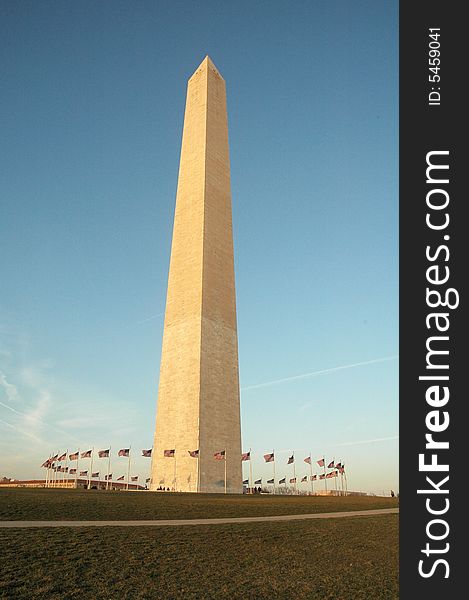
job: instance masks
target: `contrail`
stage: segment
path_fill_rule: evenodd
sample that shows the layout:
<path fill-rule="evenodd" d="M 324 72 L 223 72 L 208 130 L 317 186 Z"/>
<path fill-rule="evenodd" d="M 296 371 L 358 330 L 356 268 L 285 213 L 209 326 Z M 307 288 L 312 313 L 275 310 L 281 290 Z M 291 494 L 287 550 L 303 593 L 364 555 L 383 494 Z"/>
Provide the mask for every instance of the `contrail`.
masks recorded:
<path fill-rule="evenodd" d="M 56 427 L 46 422 L 39 418 L 36 419 L 45 426 L 63 435 L 65 435 L 77 442 L 81 442 L 76 437 L 67 432 Z M 23 417 L 29 417 L 26 413 L 21 412 L 6 404 L 0 401 L 0 405 L 9 410 Z M 28 434 L 31 435 L 33 434 Z"/>
<path fill-rule="evenodd" d="M 398 440 L 400 436 L 396 435 L 392 435 L 386 438 L 376 438 L 373 440 L 361 440 L 358 442 L 344 442 L 340 444 L 334 444 L 337 446 L 357 446 L 360 444 L 372 444 L 375 442 L 386 442 L 390 440 Z"/>
<path fill-rule="evenodd" d="M 353 442 L 349 442 L 334 444 L 337 446 L 348 446 L 365 444 L 379 442 L 393 440 L 399 439 L 399 438 L 400 437 L 398 435 L 387 437 L 382 438 L 378 438 L 366 440 L 357 441 Z"/>
<path fill-rule="evenodd" d="M 38 442 L 45 443 L 42 439 L 13 425 L 1 419 L 0 418 L 0 423 L 2 423 L 13 429 L 19 433 L 23 435 L 31 438 Z"/>
<path fill-rule="evenodd" d="M 142 320 L 137 322 L 136 325 L 141 324 L 149 321 L 162 316 L 164 315 L 164 311 L 160 313 L 156 314 Z"/>
<path fill-rule="evenodd" d="M 399 355 L 384 357 L 356 363 L 333 367 L 326 369 L 280 379 L 241 388 L 241 391 L 244 391 L 275 385 L 286 382 L 307 378 L 351 368 L 379 363 L 397 359 Z"/>

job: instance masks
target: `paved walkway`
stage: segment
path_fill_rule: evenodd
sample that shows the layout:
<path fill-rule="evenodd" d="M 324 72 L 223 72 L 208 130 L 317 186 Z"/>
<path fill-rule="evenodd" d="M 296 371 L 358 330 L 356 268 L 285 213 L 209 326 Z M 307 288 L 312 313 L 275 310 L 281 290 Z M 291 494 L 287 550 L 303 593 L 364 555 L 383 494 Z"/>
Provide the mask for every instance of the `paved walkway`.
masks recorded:
<path fill-rule="evenodd" d="M 387 514 L 398 514 L 399 508 L 388 508 L 386 509 L 379 509 L 355 511 L 305 514 L 227 518 L 205 519 L 196 519 L 184 520 L 180 519 L 168 520 L 130 520 L 108 521 L 65 521 L 0 521 L 0 528 L 32 528 L 55 527 L 110 527 L 167 526 L 202 525 L 241 524 L 260 522 L 269 522 L 337 518 L 380 515 Z"/>

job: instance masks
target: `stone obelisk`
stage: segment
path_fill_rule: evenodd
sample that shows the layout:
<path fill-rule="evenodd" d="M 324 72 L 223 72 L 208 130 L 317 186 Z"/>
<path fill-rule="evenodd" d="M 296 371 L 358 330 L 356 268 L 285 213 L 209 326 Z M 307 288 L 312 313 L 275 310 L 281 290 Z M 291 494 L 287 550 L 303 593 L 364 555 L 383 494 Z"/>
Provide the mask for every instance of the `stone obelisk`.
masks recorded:
<path fill-rule="evenodd" d="M 152 456 L 151 490 L 163 487 L 178 491 L 201 492 L 240 493 L 242 489 L 240 416 L 236 312 L 228 136 L 225 82 L 208 55 L 188 81 L 172 243 L 159 382 L 156 428 Z M 224 459 L 216 460 L 214 454 L 225 452 Z M 164 456 L 166 450 L 174 450 L 174 456 Z M 198 451 L 198 458 L 188 453 Z"/>

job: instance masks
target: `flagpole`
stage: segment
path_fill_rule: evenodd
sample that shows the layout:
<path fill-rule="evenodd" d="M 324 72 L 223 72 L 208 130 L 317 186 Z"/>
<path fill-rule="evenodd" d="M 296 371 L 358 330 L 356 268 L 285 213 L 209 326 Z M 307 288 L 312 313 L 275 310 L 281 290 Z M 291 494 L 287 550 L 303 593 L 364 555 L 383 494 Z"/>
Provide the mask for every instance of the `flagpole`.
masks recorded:
<path fill-rule="evenodd" d="M 274 484 L 274 496 L 276 493 L 276 485 L 275 480 L 276 482 L 275 462 L 275 450 L 273 450 L 273 466 Z"/>
<path fill-rule="evenodd" d="M 327 483 L 326 474 L 326 470 L 325 459 L 326 461 L 324 454 L 323 455 L 323 460 L 324 478 L 325 486 L 326 496 L 327 494 Z"/>
<path fill-rule="evenodd" d="M 57 467 L 58 469 L 58 460 L 56 460 L 55 464 L 54 479 L 54 483 L 53 487 L 55 488 L 57 486 L 58 474 Z"/>
<path fill-rule="evenodd" d="M 65 485 L 65 474 L 67 475 L 66 480 L 67 478 L 67 483 L 68 481 L 68 454 L 69 450 L 67 448 L 65 462 L 66 472 L 64 475 L 64 483 Z"/>
<path fill-rule="evenodd" d="M 252 462 L 251 451 L 251 447 L 249 450 L 249 459 L 250 477 L 250 481 L 249 479 L 250 487 L 250 493 L 252 493 L 253 486 L 252 469 Z"/>
<path fill-rule="evenodd" d="M 341 468 L 340 471 L 341 483 L 340 481 L 341 491 L 341 495 L 344 495 L 344 484 L 343 480 L 342 465 L 342 459 L 340 459 Z"/>
<path fill-rule="evenodd" d="M 130 466 L 131 458 L 131 446 L 129 446 L 128 464 L 127 477 L 126 491 L 128 491 L 129 487 Z"/>
<path fill-rule="evenodd" d="M 81 448 L 78 448 L 77 459 L 75 477 L 75 490 L 77 487 L 78 469 L 79 467 L 80 449 Z"/>
<path fill-rule="evenodd" d="M 200 490 L 200 446 L 199 444 L 197 459 L 197 488 L 196 490 L 198 494 Z M 199 442 L 200 444 L 200 439 Z"/>
<path fill-rule="evenodd" d="M 295 455 L 293 450 L 293 464 L 294 482 L 294 491 L 296 495 L 297 490 L 296 479 L 296 472 L 295 459 Z"/>
<path fill-rule="evenodd" d="M 88 481 L 88 489 L 91 489 L 91 483 L 92 473 L 93 461 L 94 447 L 93 445 L 90 460 L 90 471 Z"/>
<path fill-rule="evenodd" d="M 225 448 L 224 465 L 224 492 L 226 495 L 227 491 L 227 476 L 226 478 L 227 472 L 227 452 Z"/>
<path fill-rule="evenodd" d="M 50 472 L 51 464 L 50 460 L 51 456 L 50 454 L 47 464 L 45 482 L 45 487 L 48 488 L 49 486 Z"/>
<path fill-rule="evenodd" d="M 334 485 L 335 483 L 334 487 L 336 492 L 336 496 L 337 494 L 338 489 L 337 484 L 337 479 L 338 478 L 334 477 Z M 333 468 L 335 469 L 335 458 L 334 456 L 332 463 L 334 466 Z"/>
<path fill-rule="evenodd" d="M 314 492 L 313 480 L 312 463 L 312 455 L 310 451 L 310 459 L 309 463 L 310 469 L 310 477 L 311 491 L 312 496 Z"/>
<path fill-rule="evenodd" d="M 173 489 L 174 493 L 176 491 L 177 479 L 177 464 L 176 449 L 174 449 L 174 467 L 173 486 L 174 486 Z"/>
<path fill-rule="evenodd" d="M 111 446 L 109 446 L 108 459 L 108 468 L 106 484 L 106 490 L 110 489 L 109 488 L 109 481 L 110 469 L 111 451 Z"/>

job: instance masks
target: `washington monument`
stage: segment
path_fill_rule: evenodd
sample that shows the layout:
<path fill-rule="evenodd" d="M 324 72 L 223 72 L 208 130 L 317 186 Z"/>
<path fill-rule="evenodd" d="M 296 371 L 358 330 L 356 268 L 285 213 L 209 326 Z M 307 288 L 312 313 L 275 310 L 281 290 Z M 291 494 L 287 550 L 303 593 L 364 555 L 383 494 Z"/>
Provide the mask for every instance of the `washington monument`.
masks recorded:
<path fill-rule="evenodd" d="M 242 493 L 240 415 L 238 357 L 228 135 L 225 82 L 208 55 L 188 81 L 166 304 L 158 396 L 156 428 L 152 456 L 151 490 L 162 487 L 181 491 Z"/>

